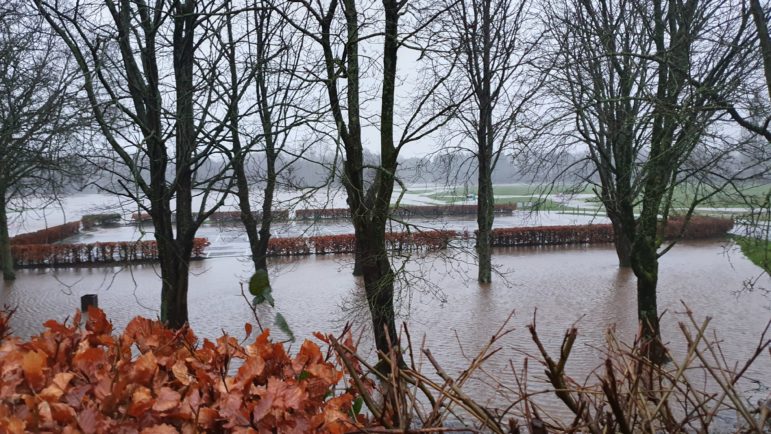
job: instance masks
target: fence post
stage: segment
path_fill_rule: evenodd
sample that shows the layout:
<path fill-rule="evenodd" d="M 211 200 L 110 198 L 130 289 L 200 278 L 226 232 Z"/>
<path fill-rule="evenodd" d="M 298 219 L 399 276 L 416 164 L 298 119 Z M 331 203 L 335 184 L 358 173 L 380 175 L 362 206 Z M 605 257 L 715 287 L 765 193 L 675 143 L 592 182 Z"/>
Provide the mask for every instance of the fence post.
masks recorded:
<path fill-rule="evenodd" d="M 98 294 L 87 294 L 82 296 L 81 297 L 81 312 L 87 314 L 89 306 L 98 307 Z"/>

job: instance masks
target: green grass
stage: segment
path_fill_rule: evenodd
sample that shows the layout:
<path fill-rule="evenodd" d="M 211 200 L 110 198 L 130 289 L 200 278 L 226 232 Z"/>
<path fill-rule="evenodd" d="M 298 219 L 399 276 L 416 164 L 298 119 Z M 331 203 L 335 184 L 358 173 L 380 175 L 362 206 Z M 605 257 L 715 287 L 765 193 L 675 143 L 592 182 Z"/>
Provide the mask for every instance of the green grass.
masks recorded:
<path fill-rule="evenodd" d="M 543 211 L 584 212 L 596 212 L 594 206 L 602 212 L 602 208 L 598 199 L 594 197 L 582 199 L 587 204 L 577 211 L 575 207 L 566 207 L 547 198 L 546 194 L 593 193 L 589 184 L 583 187 L 567 186 L 555 186 L 550 192 L 546 186 L 522 183 L 517 184 L 494 185 L 494 193 L 496 197 L 496 203 L 503 204 L 517 203 L 521 204 L 530 202 L 539 204 L 535 207 L 520 207 L 525 210 L 536 208 Z M 696 214 L 703 215 L 732 215 L 740 211 L 705 210 L 704 208 L 731 208 L 749 210 L 750 206 L 734 191 L 717 193 L 708 200 L 700 203 L 697 208 Z M 417 189 L 409 191 L 448 204 L 464 202 L 468 193 L 476 194 L 476 186 L 458 186 L 436 189 Z M 757 185 L 748 185 L 739 187 L 742 194 L 754 203 L 763 203 L 771 192 L 771 184 Z M 680 186 L 675 191 L 673 197 L 674 213 L 682 211 L 690 206 L 694 196 L 693 188 L 688 186 Z M 700 197 L 710 192 L 701 188 L 698 193 Z M 635 212 L 639 212 L 638 206 Z"/>
<path fill-rule="evenodd" d="M 762 240 L 744 237 L 734 237 L 734 239 L 741 249 L 744 255 L 754 263 L 763 269 L 768 273 L 771 273 L 771 242 L 768 240 Z"/>

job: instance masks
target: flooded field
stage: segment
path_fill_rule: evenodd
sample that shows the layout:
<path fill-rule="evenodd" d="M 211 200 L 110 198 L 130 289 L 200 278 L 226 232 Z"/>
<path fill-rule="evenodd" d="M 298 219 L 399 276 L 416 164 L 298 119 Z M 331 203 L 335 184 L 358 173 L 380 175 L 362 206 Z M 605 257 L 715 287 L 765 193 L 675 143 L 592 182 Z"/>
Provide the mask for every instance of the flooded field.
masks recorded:
<path fill-rule="evenodd" d="M 618 270 L 613 247 L 604 246 L 498 249 L 493 261 L 503 273 L 488 287 L 481 287 L 469 277 L 474 275 L 473 259 L 465 252 L 453 250 L 410 261 L 411 285 L 400 292 L 401 317 L 409 326 L 416 345 L 424 340 L 448 371 L 455 372 L 466 367 L 466 356 L 471 355 L 497 330 L 512 310 L 516 312 L 512 324 L 517 330 L 503 341 L 504 350 L 488 363 L 490 372 L 500 371 L 505 381 L 509 358 L 520 363 L 526 353 L 535 351 L 524 326 L 531 322 L 536 308 L 540 333 L 550 349 L 557 352 L 564 330 L 576 321 L 580 336 L 567 370 L 574 376 L 584 376 L 602 362 L 598 351 L 608 327 L 614 327 L 623 339 L 631 340 L 636 330 L 634 275 L 628 270 Z M 754 280 L 756 287 L 771 288 L 771 280 L 737 250 L 729 248 L 726 241 L 682 243 L 662 258 L 658 308 L 666 311 L 662 324 L 664 339 L 677 343 L 682 341 L 676 322 L 685 320 L 681 299 L 700 317 L 712 315 L 712 326 L 723 340 L 723 349 L 732 360 L 745 360 L 752 352 L 766 322 L 771 318 L 771 298 L 759 291 L 740 293 L 748 280 Z M 159 302 L 159 271 L 152 265 L 137 266 L 19 271 L 16 283 L 3 285 L 0 303 L 19 307 L 12 324 L 16 334 L 25 337 L 40 331 L 42 322 L 50 318 L 63 320 L 78 307 L 81 294 L 98 293 L 99 303 L 119 329 L 135 315 L 157 317 Z M 275 306 L 287 319 L 296 336 L 303 338 L 315 331 L 337 332 L 350 320 L 364 338 L 361 349 L 369 349 L 368 315 L 358 280 L 351 275 L 352 257 L 345 255 L 272 260 Z M 240 283 L 248 279 L 251 266 L 244 257 L 222 257 L 192 262 L 189 300 L 191 325 L 200 337 L 216 338 L 225 332 L 242 337 L 244 323 L 253 319 L 249 308 L 240 291 Z M 746 384 L 749 393 L 768 393 L 771 368 L 766 357 L 747 374 L 758 382 Z M 493 391 L 480 383 L 475 390 L 482 397 L 493 398 Z M 264 309 L 262 317 L 268 324 L 272 315 Z"/>

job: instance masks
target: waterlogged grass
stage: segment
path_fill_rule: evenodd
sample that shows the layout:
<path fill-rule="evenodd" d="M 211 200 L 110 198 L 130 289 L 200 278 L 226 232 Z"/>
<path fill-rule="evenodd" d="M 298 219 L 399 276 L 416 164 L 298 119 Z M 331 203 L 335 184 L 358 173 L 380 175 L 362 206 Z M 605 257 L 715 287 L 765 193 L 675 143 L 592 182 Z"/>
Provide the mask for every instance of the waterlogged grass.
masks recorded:
<path fill-rule="evenodd" d="M 573 194 L 582 194 L 593 193 L 592 185 L 578 186 L 559 185 L 553 186 L 534 184 L 518 183 L 516 184 L 502 184 L 494 185 L 495 202 L 499 204 L 517 204 L 520 210 L 543 211 L 551 211 L 575 214 L 604 214 L 604 208 L 596 197 L 573 198 L 570 204 L 564 204 L 552 196 L 563 195 L 568 198 Z M 695 214 L 700 215 L 711 215 L 720 216 L 742 214 L 752 208 L 748 203 L 767 203 L 771 190 L 771 184 L 756 185 L 747 184 L 738 186 L 739 193 L 733 190 L 718 193 L 698 205 Z M 417 194 L 447 204 L 472 203 L 477 192 L 476 186 L 470 186 L 451 186 L 432 188 L 410 189 L 410 193 Z M 702 187 L 696 192 L 692 186 L 682 185 L 675 190 L 673 197 L 673 214 L 682 213 L 690 207 L 695 196 L 702 197 L 710 192 Z M 639 206 L 634 209 L 637 214 L 641 211 Z"/>
<path fill-rule="evenodd" d="M 739 245 L 744 255 L 754 263 L 763 269 L 768 273 L 771 273 L 771 241 L 767 240 L 763 240 L 745 237 L 734 237 L 735 242 Z"/>

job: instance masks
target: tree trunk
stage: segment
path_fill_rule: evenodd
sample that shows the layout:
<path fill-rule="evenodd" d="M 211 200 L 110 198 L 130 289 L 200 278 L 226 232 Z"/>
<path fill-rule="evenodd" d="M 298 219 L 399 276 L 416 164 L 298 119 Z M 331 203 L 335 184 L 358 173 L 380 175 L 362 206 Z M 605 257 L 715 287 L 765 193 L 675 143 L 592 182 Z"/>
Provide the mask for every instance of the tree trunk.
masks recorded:
<path fill-rule="evenodd" d="M 398 336 L 395 325 L 395 313 L 393 300 L 394 294 L 394 283 L 395 275 L 390 265 L 383 235 L 385 231 L 369 230 L 364 234 L 360 234 L 365 241 L 361 244 L 361 265 L 367 301 L 371 315 L 376 347 L 378 351 L 388 354 L 392 347 L 396 346 Z"/>
<path fill-rule="evenodd" d="M 492 275 L 491 246 L 490 233 L 492 229 L 494 214 L 494 205 L 493 188 L 490 173 L 489 166 L 480 164 L 479 171 L 478 202 L 477 210 L 478 232 L 476 247 L 477 251 L 479 264 L 478 273 L 478 281 L 481 283 L 490 283 Z"/>
<path fill-rule="evenodd" d="M 362 248 L 359 242 L 359 237 L 357 237 L 355 243 L 354 261 L 353 272 L 352 274 L 355 276 L 363 276 L 362 257 Z"/>
<path fill-rule="evenodd" d="M 185 325 L 188 321 L 188 310 L 187 299 L 189 272 L 189 262 L 180 257 L 185 256 L 189 258 L 190 254 L 185 255 L 184 252 L 178 252 L 180 255 L 168 255 L 161 262 L 162 290 L 161 315 L 161 319 L 167 327 L 178 329 Z M 174 246 L 175 242 L 171 241 L 167 247 L 172 249 L 177 250 Z"/>
<path fill-rule="evenodd" d="M 665 358 L 664 348 L 661 339 L 657 305 L 658 260 L 656 255 L 655 240 L 648 239 L 635 244 L 635 253 L 632 258 L 632 266 L 637 279 L 637 293 L 638 319 L 641 329 L 641 336 L 644 354 L 653 362 L 663 362 Z"/>
<path fill-rule="evenodd" d="M 750 8 L 756 27 L 760 44 L 768 95 L 771 99 L 771 38 L 763 9 L 759 0 L 750 0 Z"/>
<path fill-rule="evenodd" d="M 14 264 L 11 252 L 10 238 L 8 228 L 8 223 L 5 196 L 5 192 L 0 192 L 0 267 L 2 268 L 3 278 L 6 281 L 11 281 L 15 279 Z"/>
<path fill-rule="evenodd" d="M 275 167 L 275 156 L 270 156 L 268 162 L 268 177 L 264 191 L 264 199 L 262 211 L 262 219 L 260 225 L 259 238 L 256 251 L 252 250 L 255 270 L 265 270 L 267 276 L 267 254 L 271 235 L 270 231 L 272 223 L 272 206 L 276 180 Z"/>
<path fill-rule="evenodd" d="M 616 217 L 611 217 L 609 212 L 609 217 L 612 223 L 614 234 L 614 244 L 619 262 L 619 267 L 625 268 L 627 267 L 631 267 L 632 263 L 631 254 L 632 256 L 632 241 L 626 232 L 620 220 Z"/>
<path fill-rule="evenodd" d="M 492 119 L 493 100 L 492 95 L 492 82 L 494 72 L 491 67 L 492 33 L 491 27 L 493 19 L 490 8 L 492 3 L 488 0 L 482 2 L 482 16 L 481 29 L 482 45 L 481 62 L 482 72 L 481 83 L 476 83 L 476 89 L 479 106 L 479 123 L 477 128 L 478 184 L 477 212 L 478 228 L 477 251 L 479 264 L 478 275 L 478 282 L 485 284 L 491 282 L 492 271 L 490 237 L 494 216 L 494 201 L 492 181 L 493 159 L 492 153 L 493 149 L 494 133 Z"/>

